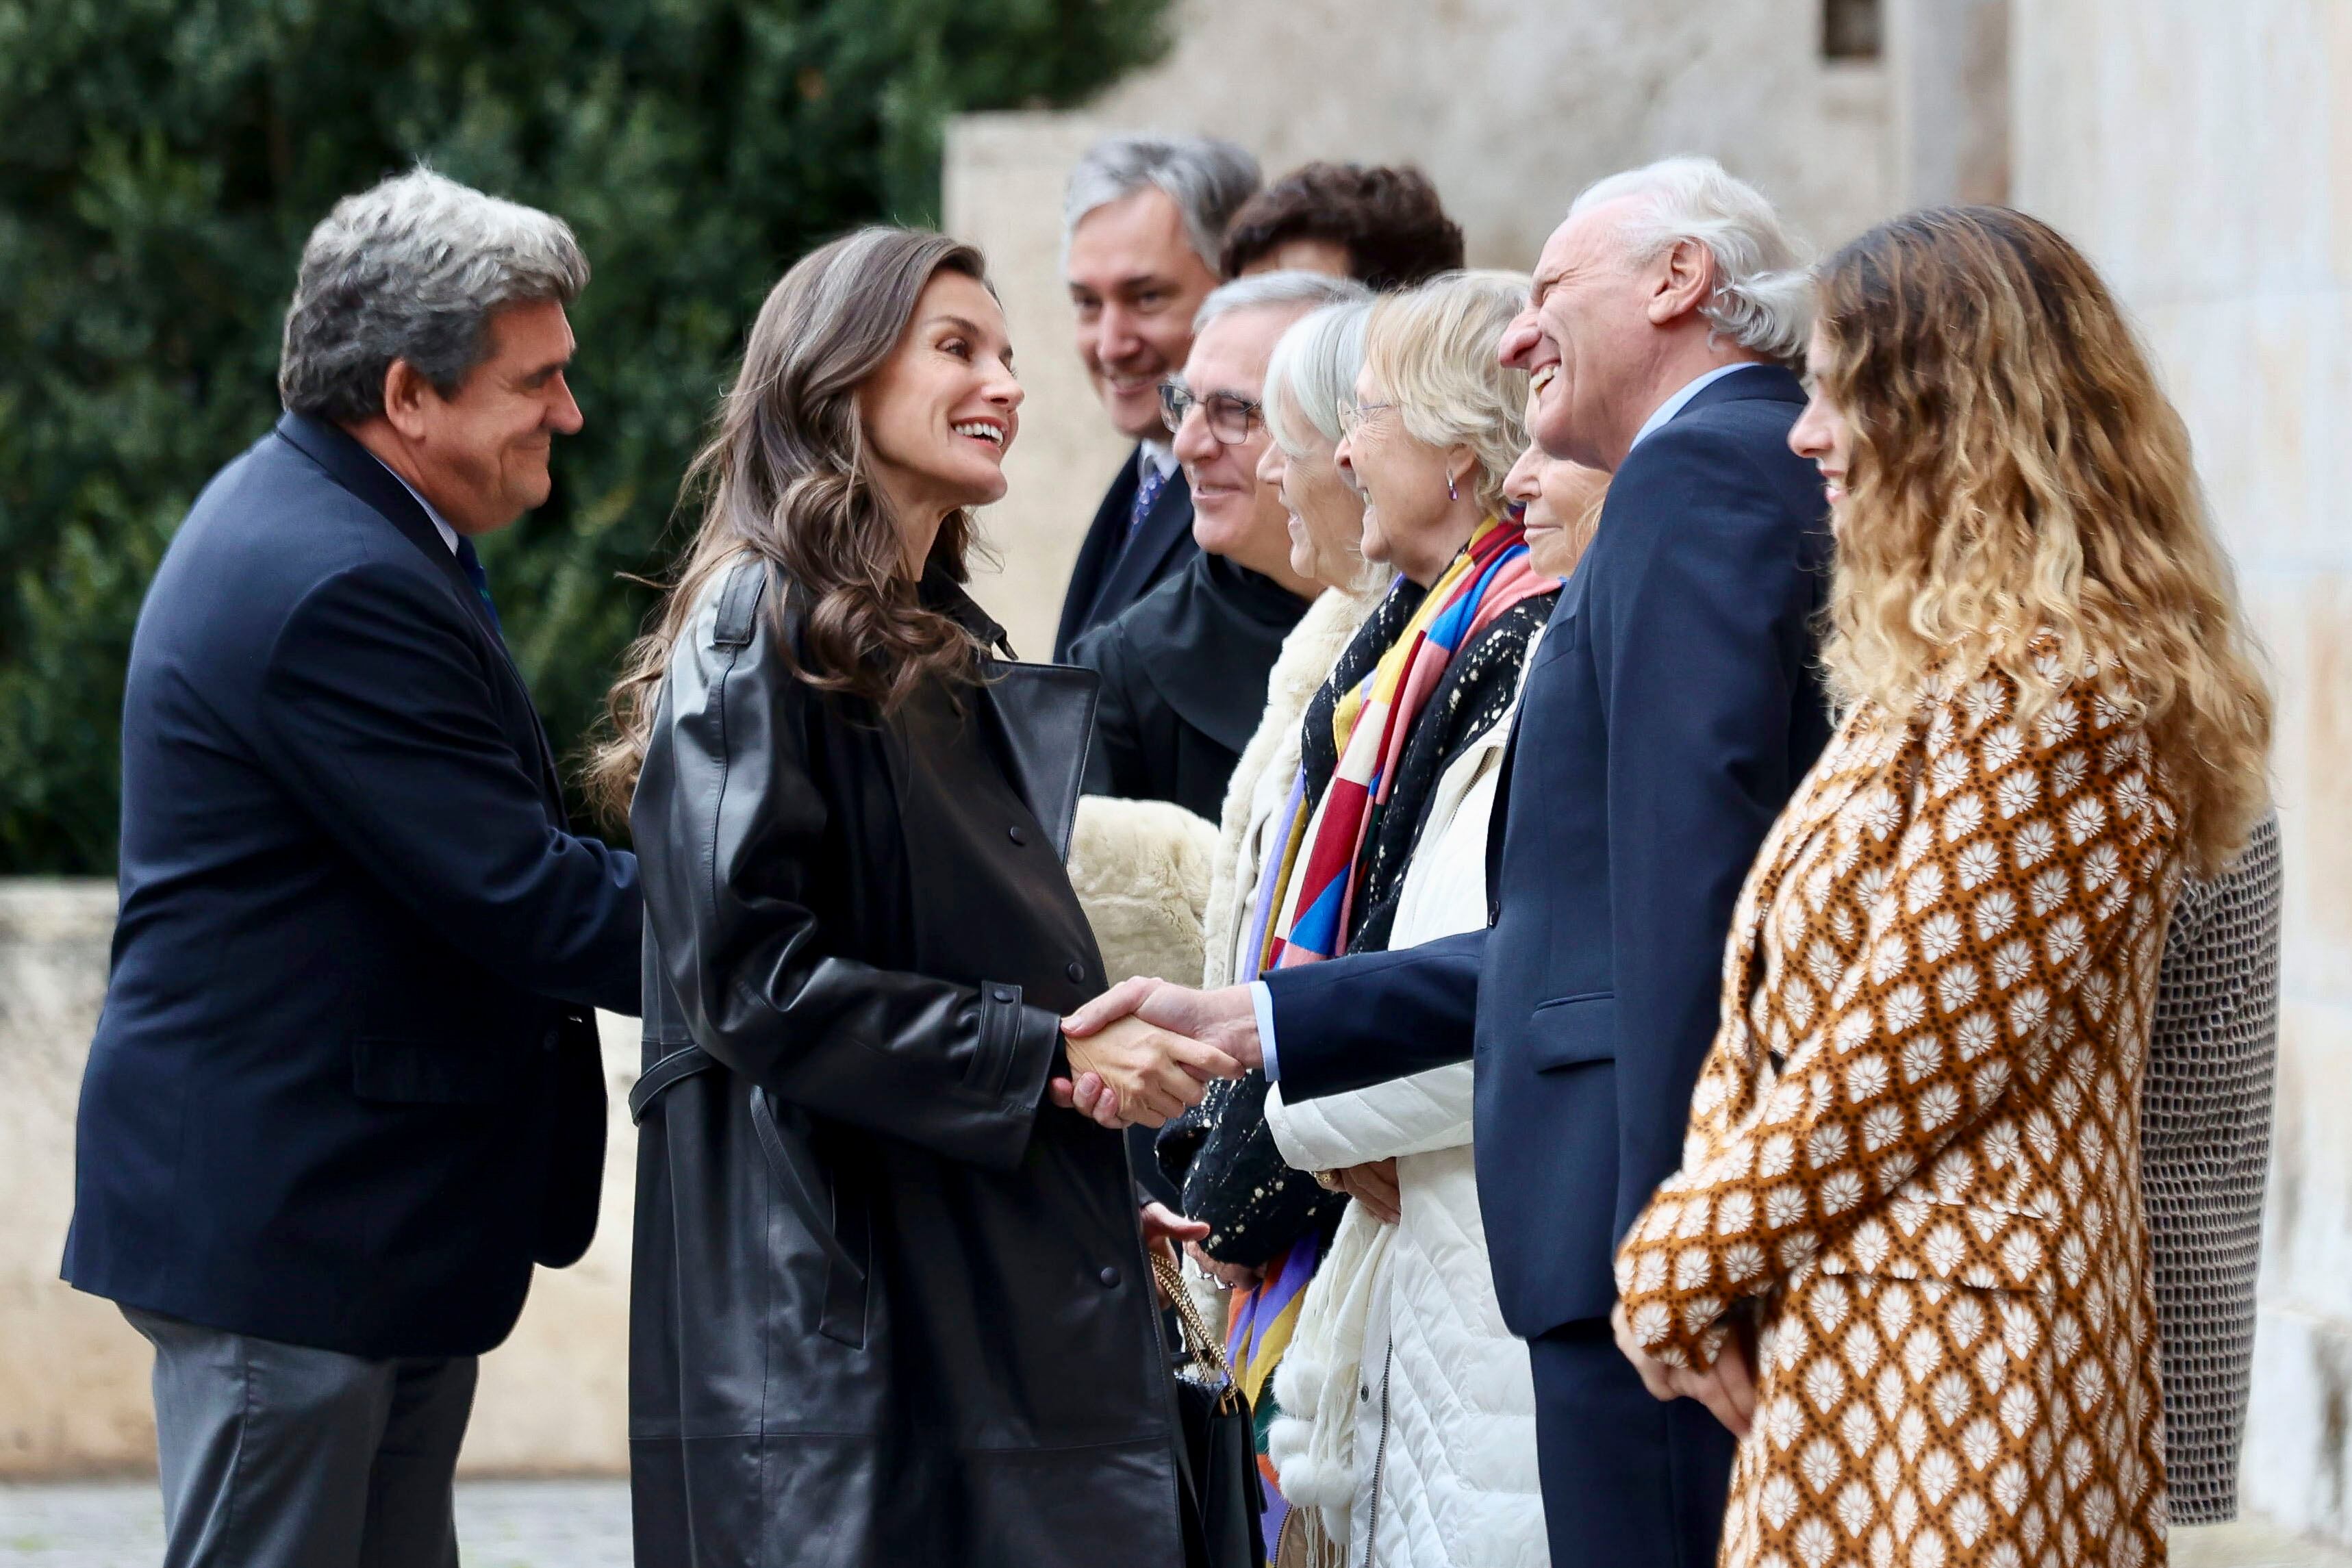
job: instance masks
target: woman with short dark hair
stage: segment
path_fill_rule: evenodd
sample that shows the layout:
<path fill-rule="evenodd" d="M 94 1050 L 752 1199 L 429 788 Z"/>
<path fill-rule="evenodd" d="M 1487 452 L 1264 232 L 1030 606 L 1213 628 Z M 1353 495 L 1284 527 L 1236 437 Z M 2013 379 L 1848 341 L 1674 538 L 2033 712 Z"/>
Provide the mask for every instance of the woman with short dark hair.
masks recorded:
<path fill-rule="evenodd" d="M 1113 1542 L 1120 1560 L 1168 1568 L 1181 1561 L 1175 1411 L 1122 1137 L 1050 1103 L 1066 1066 L 1059 1016 L 1102 987 L 1097 946 L 1061 864 L 1090 710 L 1087 677 L 993 658 L 1002 635 L 963 592 L 972 507 L 999 499 L 1021 402 L 1003 317 L 976 251 L 934 234 L 870 228 L 813 252 L 770 294 L 694 479 L 704 519 L 651 634 L 632 651 L 593 782 L 607 803 L 628 800 L 646 892 L 646 1071 L 630 1099 L 642 1125 L 633 1300 L 631 1441 L 639 1563 L 1091 1565 Z M 1138 1035 L 1084 1044 L 1088 1066 L 1137 1076 L 1152 1121 L 1197 1099 L 1213 1052 Z"/>

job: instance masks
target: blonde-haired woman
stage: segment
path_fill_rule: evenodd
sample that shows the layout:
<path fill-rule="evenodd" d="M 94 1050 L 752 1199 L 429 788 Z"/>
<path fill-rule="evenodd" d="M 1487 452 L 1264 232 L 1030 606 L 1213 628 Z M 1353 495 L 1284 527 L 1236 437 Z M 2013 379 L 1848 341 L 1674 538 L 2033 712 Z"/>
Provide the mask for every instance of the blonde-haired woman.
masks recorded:
<path fill-rule="evenodd" d="M 1522 529 L 1505 515 L 1504 482 L 1524 442 L 1525 377 L 1496 362 L 1496 343 L 1526 299 L 1527 279 L 1512 273 L 1460 273 L 1375 302 L 1335 459 L 1363 500 L 1362 552 L 1400 574 L 1307 708 L 1297 765 L 1249 897 L 1229 982 L 1253 979 L 1264 969 L 1445 935 L 1483 922 L 1486 808 L 1524 659 L 1556 596 L 1556 582 L 1528 561 Z M 1468 1170 L 1469 1089 L 1467 1069 L 1318 1105 L 1288 1121 L 1262 1076 L 1219 1087 L 1162 1141 L 1170 1148 L 1197 1121 L 1203 1138 L 1186 1174 L 1186 1211 L 1213 1226 L 1202 1250 L 1254 1283 L 1234 1304 L 1234 1347 L 1261 1388 L 1293 1345 L 1311 1347 L 1305 1379 L 1287 1373 L 1274 1393 L 1268 1443 L 1280 1489 L 1317 1505 L 1295 1518 L 1285 1550 L 1361 1556 L 1381 1520 L 1383 1561 L 1517 1563 L 1542 1535 L 1531 1453 L 1532 1405 L 1524 1351 L 1503 1329 L 1493 1299 Z M 1376 1295 L 1414 1326 L 1391 1404 L 1359 1401 L 1359 1365 L 1370 1331 L 1386 1356 L 1388 1308 L 1370 1310 Z M 1394 1411 L 1399 1436 L 1391 1478 L 1414 1476 L 1376 1497 L 1369 1465 L 1381 1434 L 1358 1435 L 1360 1415 L 1379 1423 Z"/>
<path fill-rule="evenodd" d="M 1663 1185 L 1620 1249 L 1620 1339 L 1659 1394 L 1698 1393 L 1743 1431 L 1724 1537 L 1725 1563 L 2143 1564 L 2165 1560 L 2166 1511 L 2157 1330 L 2140 1190 L 2139 1087 L 2168 916 L 2185 873 L 2221 868 L 2263 807 L 2270 713 L 2197 492 L 2185 432 L 2100 279 L 2055 231 L 2005 208 L 1921 212 L 1874 228 L 1823 266 L 1811 364 L 1816 393 L 1790 441 L 1827 479 L 1838 542 L 1825 667 L 1848 710 L 1842 729 L 1766 841 L 1738 907 L 1727 955 L 1722 1029 L 1696 1089 L 1684 1167 Z"/>

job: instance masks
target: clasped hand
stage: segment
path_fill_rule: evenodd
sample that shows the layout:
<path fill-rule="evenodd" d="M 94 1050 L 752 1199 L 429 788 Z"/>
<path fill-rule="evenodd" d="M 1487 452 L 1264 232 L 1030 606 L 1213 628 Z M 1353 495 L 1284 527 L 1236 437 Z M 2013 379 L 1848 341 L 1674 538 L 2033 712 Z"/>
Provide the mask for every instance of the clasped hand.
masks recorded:
<path fill-rule="evenodd" d="M 1122 983 L 1064 1020 L 1065 1048 L 1073 1074 L 1049 1085 L 1054 1103 L 1078 1110 L 1106 1127 L 1160 1126 L 1200 1100 L 1209 1079 L 1239 1077 L 1258 1061 L 1254 1014 L 1244 987 L 1204 993 L 1145 976 Z"/>
<path fill-rule="evenodd" d="M 1622 1300 L 1612 1310 L 1611 1321 L 1617 1345 L 1636 1370 L 1651 1396 L 1663 1402 L 1686 1397 L 1698 1401 L 1737 1436 L 1745 1438 L 1751 1426 L 1758 1400 L 1751 1349 L 1738 1331 L 1726 1338 L 1714 1363 L 1705 1371 L 1668 1364 L 1649 1354 L 1633 1334 Z"/>

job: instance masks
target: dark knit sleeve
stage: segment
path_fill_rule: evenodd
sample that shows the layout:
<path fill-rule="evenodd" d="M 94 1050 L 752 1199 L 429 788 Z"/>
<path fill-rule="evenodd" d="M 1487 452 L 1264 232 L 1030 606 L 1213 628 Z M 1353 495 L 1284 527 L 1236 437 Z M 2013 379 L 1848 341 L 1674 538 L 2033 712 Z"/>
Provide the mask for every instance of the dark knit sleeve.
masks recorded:
<path fill-rule="evenodd" d="M 1558 600 L 1558 590 L 1517 603 L 1471 638 L 1452 660 L 1416 722 L 1401 757 L 1394 786 L 1370 827 L 1361 854 L 1370 858 L 1350 917 L 1348 952 L 1386 951 L 1408 868 L 1425 825 L 1438 783 L 1454 759 L 1483 738 L 1510 710 L 1528 657 Z"/>

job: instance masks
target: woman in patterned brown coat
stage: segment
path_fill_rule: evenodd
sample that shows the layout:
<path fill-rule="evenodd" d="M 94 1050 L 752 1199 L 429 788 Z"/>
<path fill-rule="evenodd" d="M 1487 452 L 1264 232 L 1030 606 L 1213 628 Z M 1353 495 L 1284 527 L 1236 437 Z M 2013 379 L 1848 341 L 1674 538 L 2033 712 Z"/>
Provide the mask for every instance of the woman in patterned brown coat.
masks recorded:
<path fill-rule="evenodd" d="M 2139 1086 L 2168 915 L 2184 875 L 2225 863 L 2263 806 L 2270 707 L 2245 651 L 2226 565 L 2201 516 L 2184 430 L 2095 273 L 2053 230 L 2005 208 L 1922 212 L 1875 228 L 1824 265 L 1811 363 L 1814 397 L 1790 441 L 1826 478 L 1839 545 L 1825 660 L 1845 721 L 1761 849 L 1736 911 L 1726 959 L 1723 1026 L 1696 1089 L 1683 1169 L 1663 1184 L 1619 1253 L 1619 1336 L 1656 1394 L 1701 1395 L 1741 1434 L 1721 1561 L 1780 1568 L 2161 1563 L 2167 1519 L 2157 1336 L 2140 1194 Z"/>

